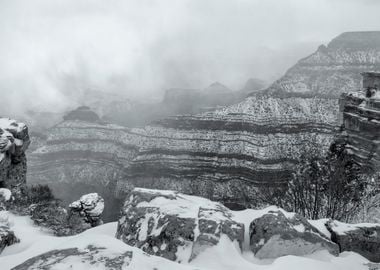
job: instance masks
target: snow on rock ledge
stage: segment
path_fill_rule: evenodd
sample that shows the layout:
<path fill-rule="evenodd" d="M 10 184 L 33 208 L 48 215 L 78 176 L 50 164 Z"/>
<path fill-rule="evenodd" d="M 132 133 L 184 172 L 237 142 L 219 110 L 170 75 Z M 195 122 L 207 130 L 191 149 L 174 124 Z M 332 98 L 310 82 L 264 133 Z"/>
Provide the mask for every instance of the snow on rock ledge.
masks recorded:
<path fill-rule="evenodd" d="M 339 245 L 340 252 L 347 251 L 353 251 L 358 253 L 370 260 L 374 262 L 380 262 L 380 224 L 363 223 L 361 224 L 347 224 L 336 221 L 328 221 L 325 225 L 331 234 L 331 239 Z"/>
<path fill-rule="evenodd" d="M 337 256 L 339 253 L 339 247 L 322 234 L 304 218 L 298 214 L 290 215 L 286 215 L 281 211 L 271 211 L 266 214 L 252 221 L 250 228 L 250 246 L 256 257 L 263 259 L 270 258 L 275 258 L 287 255 L 293 255 L 300 256 L 310 254 L 320 250 L 327 250 L 332 254 Z"/>
<path fill-rule="evenodd" d="M 138 247 L 148 253 L 166 258 L 178 262 L 187 262 L 192 260 L 204 250 L 209 247 L 214 246 L 218 243 L 222 235 L 226 235 L 232 241 L 236 241 L 241 247 L 244 239 L 244 225 L 233 220 L 231 211 L 222 205 L 200 197 L 185 195 L 172 191 L 166 191 L 135 188 L 126 201 L 122 210 L 122 217 L 119 219 L 116 237 L 121 240 L 130 245 Z"/>

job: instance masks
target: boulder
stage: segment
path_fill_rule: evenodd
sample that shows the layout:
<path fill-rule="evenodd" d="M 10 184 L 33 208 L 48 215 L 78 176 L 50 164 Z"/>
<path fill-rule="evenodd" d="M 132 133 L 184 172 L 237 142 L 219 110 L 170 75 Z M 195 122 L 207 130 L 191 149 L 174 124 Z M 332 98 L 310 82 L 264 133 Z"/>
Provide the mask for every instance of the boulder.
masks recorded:
<path fill-rule="evenodd" d="M 103 223 L 101 219 L 102 214 L 104 209 L 104 199 L 97 193 L 91 193 L 82 196 L 79 200 L 75 201 L 69 205 L 71 215 L 79 215 L 84 218 L 85 223 L 89 224 L 93 227 L 97 226 Z"/>
<path fill-rule="evenodd" d="M 129 245 L 140 248 L 146 252 L 155 255 L 179 262 L 187 262 L 192 260 L 205 249 L 215 245 L 219 242 L 221 235 L 225 235 L 232 241 L 236 241 L 241 247 L 244 239 L 244 225 L 233 220 L 230 210 L 218 203 L 203 198 L 186 195 L 173 191 L 154 190 L 135 188 L 130 194 L 126 201 L 122 210 L 122 215 L 118 222 L 116 237 Z"/>
<path fill-rule="evenodd" d="M 252 221 L 250 225 L 250 229 L 249 233 L 250 237 L 250 248 L 255 254 L 255 256 L 261 259 L 272 258 L 288 255 L 293 255 L 300 256 L 310 254 L 316 251 L 322 250 L 326 250 L 332 254 L 337 256 L 339 253 L 339 247 L 315 228 L 304 218 L 298 214 L 288 213 L 281 211 L 269 211 L 268 213 Z"/>
<path fill-rule="evenodd" d="M 373 262 L 380 262 L 380 224 L 363 223 L 361 224 L 347 224 L 336 221 L 330 221 L 325 224 L 327 228 L 331 234 L 331 240 L 338 244 L 340 252 L 349 251 L 357 252 L 369 260 Z"/>

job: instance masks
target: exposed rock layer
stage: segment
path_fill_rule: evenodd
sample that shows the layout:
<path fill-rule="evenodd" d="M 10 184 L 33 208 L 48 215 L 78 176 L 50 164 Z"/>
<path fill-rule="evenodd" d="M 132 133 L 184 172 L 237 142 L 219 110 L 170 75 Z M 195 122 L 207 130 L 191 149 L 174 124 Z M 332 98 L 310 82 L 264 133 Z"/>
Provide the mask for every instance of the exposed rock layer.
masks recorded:
<path fill-rule="evenodd" d="M 73 120 L 63 122 L 49 130 L 46 145 L 34 151 L 30 158 L 30 168 L 28 176 L 31 183 L 48 183 L 56 194 L 70 202 L 83 193 L 97 192 L 107 201 L 116 194 L 121 198 L 135 186 L 140 187 L 177 190 L 184 193 L 198 195 L 223 202 L 229 205 L 252 206 L 258 202 L 257 188 L 261 186 L 281 186 L 287 182 L 299 158 L 313 147 L 321 148 L 321 154 L 330 144 L 337 126 L 338 112 L 337 100 L 291 98 L 279 99 L 264 97 L 250 97 L 241 103 L 212 112 L 191 116 L 182 116 L 161 120 L 144 128 L 129 129 L 114 125 Z"/>
<path fill-rule="evenodd" d="M 365 97 L 364 89 L 361 91 L 342 95 L 340 101 L 340 106 L 341 116 L 343 123 L 343 132 L 341 133 L 340 140 L 345 142 L 347 151 L 348 154 L 367 171 L 378 172 L 380 171 L 380 96 L 378 98 L 376 92 L 373 97 Z M 380 93 L 380 87 L 377 91 Z"/>

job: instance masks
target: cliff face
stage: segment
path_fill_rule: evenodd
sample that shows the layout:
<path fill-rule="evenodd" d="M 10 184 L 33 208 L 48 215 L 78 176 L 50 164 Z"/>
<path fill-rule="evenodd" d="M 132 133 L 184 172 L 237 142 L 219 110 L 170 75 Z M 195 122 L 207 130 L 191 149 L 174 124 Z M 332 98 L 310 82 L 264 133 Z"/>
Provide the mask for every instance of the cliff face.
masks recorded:
<path fill-rule="evenodd" d="M 30 143 L 27 126 L 25 124 L 6 118 L 0 118 L 0 186 L 4 187 L 16 192 L 18 188 L 25 184 L 26 184 L 26 173 L 27 169 L 25 152 Z"/>
<path fill-rule="evenodd" d="M 380 84 L 375 84 L 380 82 L 380 74 L 377 74 L 378 80 L 367 81 L 367 75 L 364 74 L 363 87 L 361 91 L 341 95 L 340 106 L 341 116 L 343 123 L 343 131 L 340 137 L 340 139 L 346 143 L 346 148 L 356 162 L 357 162 L 366 170 L 378 172 L 380 171 L 380 90 Z M 369 91 L 373 90 L 372 95 Z"/>
<path fill-rule="evenodd" d="M 315 98 L 305 99 L 296 98 L 278 99 L 263 97 L 250 97 L 241 103 L 212 112 L 191 116 L 182 116 L 165 119 L 144 128 L 130 129 L 108 124 L 92 123 L 75 120 L 65 121 L 50 130 L 46 145 L 33 152 L 30 157 L 29 181 L 47 183 L 52 186 L 57 196 L 63 196 L 69 201 L 84 192 L 97 191 L 107 200 L 117 194 L 120 198 L 134 186 L 176 190 L 190 194 L 194 194 L 221 201 L 230 205 L 250 206 L 257 202 L 257 188 L 261 186 L 278 186 L 286 183 L 301 155 L 317 145 L 322 149 L 327 149 L 337 125 L 338 105 L 336 100 L 324 100 Z"/>
<path fill-rule="evenodd" d="M 275 95 L 292 95 L 325 96 L 338 98 L 341 93 L 355 91 L 361 87 L 361 78 L 360 73 L 366 71 L 380 71 L 380 32 L 346 32 L 333 39 L 327 46 L 321 45 L 315 53 L 299 61 L 296 65 L 289 69 L 285 75 L 271 86 L 268 90 L 269 93 Z"/>

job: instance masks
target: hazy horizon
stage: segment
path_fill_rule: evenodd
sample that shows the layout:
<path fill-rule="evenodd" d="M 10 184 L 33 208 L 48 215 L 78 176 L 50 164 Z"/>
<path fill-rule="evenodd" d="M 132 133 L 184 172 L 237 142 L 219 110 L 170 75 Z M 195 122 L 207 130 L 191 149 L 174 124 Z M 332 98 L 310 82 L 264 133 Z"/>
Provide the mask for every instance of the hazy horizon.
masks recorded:
<path fill-rule="evenodd" d="M 28 1 L 24 0 L 0 0 L 0 92 L 2 96 L 0 113 L 25 111 L 29 109 L 44 111 L 61 111 L 70 106 L 80 104 L 83 92 L 91 89 L 108 93 L 115 93 L 130 98 L 141 99 L 161 96 L 166 88 L 203 88 L 216 81 L 234 90 L 242 88 L 249 78 L 258 78 L 271 83 L 300 59 L 315 51 L 320 44 L 326 44 L 342 32 L 376 30 L 380 29 L 380 21 L 376 18 L 380 2 L 373 0 L 354 1 L 332 0 L 319 0 L 303 1 L 299 0 L 275 1 L 243 0 L 231 1 L 199 0 L 167 1 L 134 1 L 44 0 Z"/>

